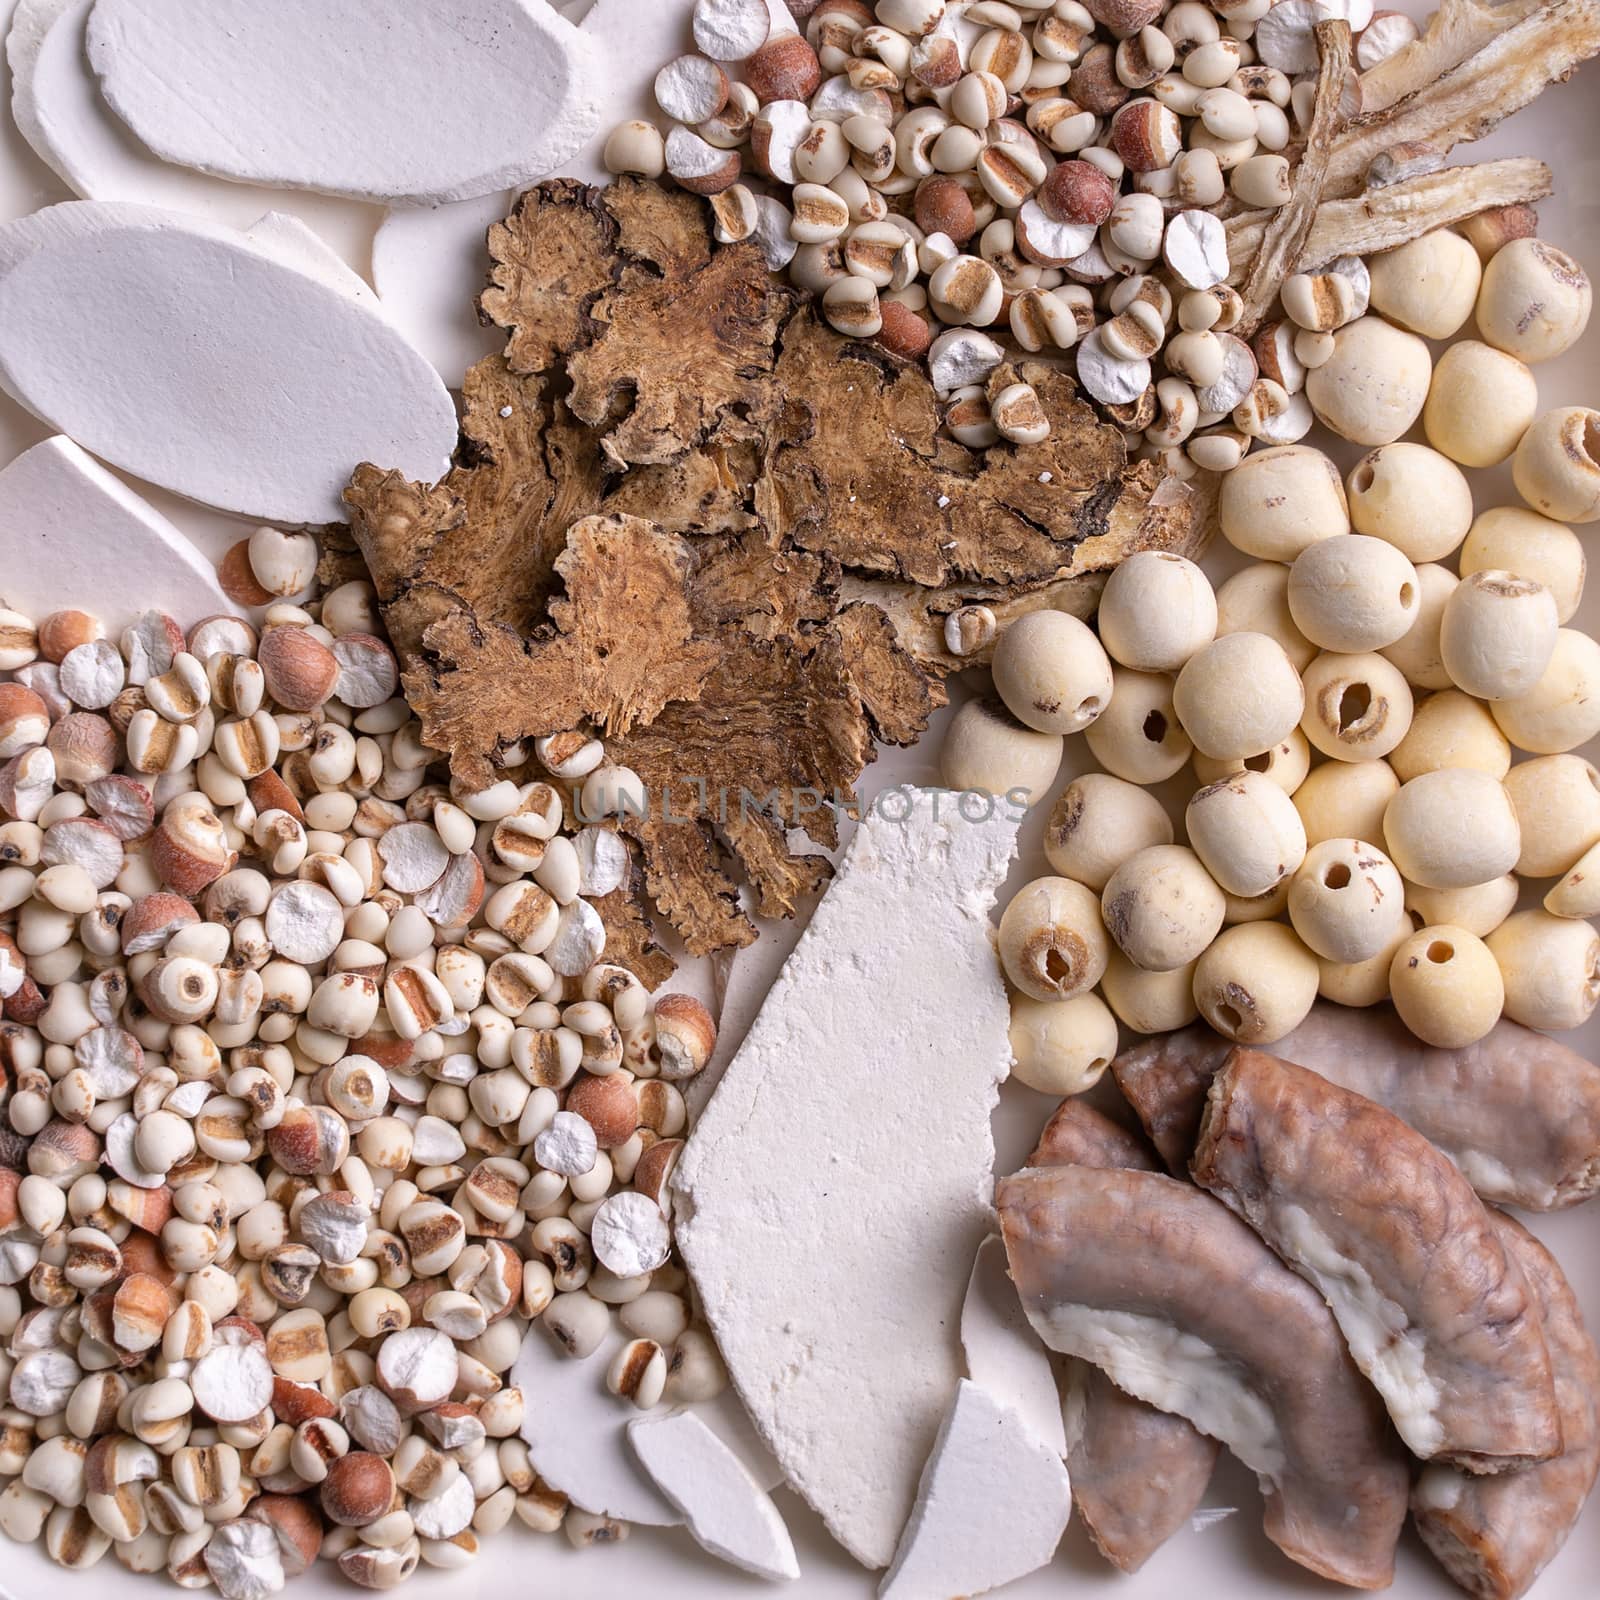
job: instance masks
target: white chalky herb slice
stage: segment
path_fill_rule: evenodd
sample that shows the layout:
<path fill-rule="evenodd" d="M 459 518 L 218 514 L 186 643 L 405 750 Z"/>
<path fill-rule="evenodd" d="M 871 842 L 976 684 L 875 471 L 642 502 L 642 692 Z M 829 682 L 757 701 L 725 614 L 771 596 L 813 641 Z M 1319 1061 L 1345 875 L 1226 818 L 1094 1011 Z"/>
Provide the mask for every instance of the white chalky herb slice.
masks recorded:
<path fill-rule="evenodd" d="M 1009 1068 L 1008 1003 L 991 942 L 989 910 L 1015 849 L 1016 818 L 964 821 L 950 792 L 901 790 L 861 825 L 838 874 L 695 1129 L 676 1174 L 678 1241 L 737 1390 L 793 1487 L 821 1513 L 835 1537 L 868 1566 L 887 1565 L 915 1497 L 919 1475 L 962 1370 L 956 1331 L 973 1255 L 988 1227 L 993 1150 L 988 1118 Z"/>
<path fill-rule="evenodd" d="M 88 58 L 112 111 L 161 159 L 235 181 L 305 189 L 391 203 L 428 206 L 504 190 L 552 173 L 582 149 L 600 124 L 603 66 L 584 34 L 540 0 L 408 0 L 404 6 L 330 5 L 312 0 L 97 0 L 85 34 Z"/>

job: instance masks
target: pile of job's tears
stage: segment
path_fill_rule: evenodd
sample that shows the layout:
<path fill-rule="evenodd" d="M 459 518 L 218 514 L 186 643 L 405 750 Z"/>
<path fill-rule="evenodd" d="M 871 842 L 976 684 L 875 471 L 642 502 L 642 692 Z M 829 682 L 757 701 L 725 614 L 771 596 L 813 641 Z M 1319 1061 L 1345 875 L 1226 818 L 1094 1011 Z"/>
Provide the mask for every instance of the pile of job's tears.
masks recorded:
<path fill-rule="evenodd" d="M 1263 1593 L 1303 1570 L 1360 1589 L 1394 1583 L 1405 1525 L 1468 1594 L 1508 1600 L 1593 1566 L 1577 1528 L 1600 1466 L 1600 1359 L 1557 1257 L 1509 1215 L 1585 1204 L 1600 1186 L 1600 1069 L 1560 1040 L 1600 1003 L 1600 648 L 1581 628 L 1585 526 L 1600 520 L 1600 410 L 1556 403 L 1547 371 L 1587 336 L 1591 281 L 1536 211 L 1560 177 L 1533 156 L 1458 163 L 1464 147 L 1600 50 L 1600 0 L 1454 0 L 1415 18 L 1347 0 L 427 0 L 397 10 L 260 0 L 15 0 L 6 40 L 15 128 L 58 181 L 61 201 L 0 224 L 0 389 L 47 432 L 0 471 L 0 1525 L 54 1561 L 260 1600 L 319 1570 L 379 1590 L 538 1534 L 540 1583 L 592 1548 L 675 1527 L 751 1583 L 794 1581 L 824 1528 L 890 1600 L 978 1595 L 1048 1567 L 1071 1526 L 1087 1559 L 1172 1580 L 1226 1449 L 1258 1482 Z M 947 788 L 807 807 L 932 730 Z M 1045 808 L 1045 861 L 996 916 L 1031 808 Z M 645 1541 L 667 1587 L 705 1581 L 685 1547 Z M 997 1172 L 995 1109 L 1033 1146 L 1021 1173 Z M 1200 565 L 1213 531 L 1250 563 L 1215 586 Z M 737 813 L 710 809 L 705 773 L 758 791 Z"/>

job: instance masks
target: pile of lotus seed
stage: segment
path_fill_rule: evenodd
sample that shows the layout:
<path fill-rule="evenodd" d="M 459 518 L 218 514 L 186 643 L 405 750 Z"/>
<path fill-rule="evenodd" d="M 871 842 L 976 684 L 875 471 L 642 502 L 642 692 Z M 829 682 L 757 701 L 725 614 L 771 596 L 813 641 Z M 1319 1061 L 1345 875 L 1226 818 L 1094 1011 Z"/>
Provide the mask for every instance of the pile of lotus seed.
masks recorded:
<path fill-rule="evenodd" d="M 1310 360 L 1295 358 L 1288 339 L 1235 337 L 1244 304 L 1230 286 L 1225 215 L 1285 205 L 1293 192 L 1289 151 L 1309 126 L 1318 60 L 1314 24 L 1337 13 L 1358 33 L 1357 62 L 1366 71 L 1418 36 L 1415 22 L 1366 1 L 1215 0 L 788 0 L 787 12 L 765 0 L 696 0 L 692 27 L 697 51 L 662 64 L 654 94 L 669 131 L 639 119 L 614 129 L 604 149 L 609 171 L 671 180 L 709 199 L 719 242 L 757 241 L 769 265 L 818 297 L 820 314 L 838 331 L 927 363 L 951 435 L 969 447 L 1041 443 L 1053 425 L 1032 385 L 989 381 L 1009 356 L 1001 340 L 1069 362 L 1081 386 L 1141 449 L 1177 470 L 1229 470 L 1252 445 L 1294 443 L 1310 429 L 1316 400 L 1299 392 Z"/>
<path fill-rule="evenodd" d="M 507 1376 L 533 1321 L 576 1359 L 593 1354 L 618 1314 L 629 1338 L 604 1378 L 621 1405 L 710 1398 L 726 1380 L 673 1261 L 665 1189 L 686 1122 L 682 1082 L 705 1066 L 716 1036 L 710 1014 L 690 995 L 649 995 L 632 972 L 604 960 L 605 927 L 592 902 L 623 883 L 628 851 L 614 830 L 573 821 L 576 797 L 595 818 L 638 780 L 578 733 L 507 753 L 504 776 L 476 793 L 445 785 L 408 709 L 365 582 L 317 593 L 312 537 L 264 528 L 229 553 L 220 573 L 228 595 L 265 617 L 211 616 L 189 627 L 149 610 L 113 642 L 88 612 L 0 616 L 0 1065 L 0 1381 L 0 1530 L 77 1569 L 103 1558 L 240 1600 L 262 1600 L 320 1556 L 362 1587 L 391 1588 L 424 1563 L 453 1569 L 511 1519 L 582 1544 L 623 1537 L 624 1526 L 579 1512 L 539 1479 L 522 1438 L 523 1395 Z"/>
<path fill-rule="evenodd" d="M 1140 552 L 1110 574 L 1094 630 L 1060 611 L 1025 613 L 997 634 L 994 614 L 970 605 L 950 617 L 946 641 L 959 653 L 993 639 L 993 696 L 967 702 L 952 721 L 942 759 L 950 787 L 1048 798 L 1070 735 L 1081 733 L 1099 769 L 1070 781 L 1050 811 L 1044 845 L 1055 875 L 1025 885 L 1003 913 L 998 945 L 1013 995 L 1012 1045 L 1021 1080 L 1056 1095 L 1088 1088 L 1117 1050 L 1118 1022 L 1142 1034 L 1180 1028 L 1199 1016 L 1239 1044 L 1268 1044 L 1294 1029 L 1318 997 L 1360 1007 L 1390 1000 L 1413 1034 L 1439 1048 L 1469 1045 L 1505 1016 L 1538 1030 L 1571 1030 L 1589 1018 L 1600 989 L 1600 772 L 1576 750 L 1600 734 L 1600 644 L 1571 625 L 1586 579 L 1584 548 L 1570 525 L 1600 522 L 1600 410 L 1539 410 L 1532 365 L 1570 349 L 1590 316 L 1590 283 L 1572 258 L 1531 236 L 1504 241 L 1482 268 L 1471 242 L 1454 234 L 1433 234 L 1372 264 L 1371 300 L 1395 320 L 1351 319 L 1333 336 L 1339 432 L 1375 446 L 1344 478 L 1328 455 L 1303 443 L 1254 453 L 1221 482 L 1219 520 L 1228 543 L 1254 561 L 1215 590 L 1197 565 L 1170 552 Z M 1476 510 L 1463 468 L 1509 461 L 1521 504 Z M 1176 779 L 1191 761 L 1196 782 L 1178 825 L 1149 787 Z M 1474 313 L 1481 338 L 1453 343 L 1434 366 L 1422 338 L 1454 335 Z M 1419 416 L 1428 443 L 1397 442 Z M 1516 909 L 1533 880 L 1543 903 Z"/>

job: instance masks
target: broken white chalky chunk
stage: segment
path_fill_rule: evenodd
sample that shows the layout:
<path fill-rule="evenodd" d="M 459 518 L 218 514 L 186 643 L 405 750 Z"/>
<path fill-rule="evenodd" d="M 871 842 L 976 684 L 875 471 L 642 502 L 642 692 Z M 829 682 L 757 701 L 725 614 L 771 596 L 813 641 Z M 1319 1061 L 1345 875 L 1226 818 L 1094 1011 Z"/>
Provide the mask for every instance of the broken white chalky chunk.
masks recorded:
<path fill-rule="evenodd" d="M 575 899 L 563 906 L 558 918 L 555 938 L 544 952 L 544 958 L 557 975 L 576 977 L 585 973 L 599 960 L 605 945 L 605 928 L 599 914 L 587 900 Z"/>
<path fill-rule="evenodd" d="M 9 606 L 31 616 L 43 616 L 95 596 L 96 612 L 112 633 L 138 617 L 140 608 L 155 596 L 175 614 L 194 619 L 236 609 L 220 588 L 213 568 L 180 530 L 66 437 L 57 436 L 32 447 L 0 471 L 0 595 Z M 104 582 L 108 570 L 120 575 L 114 586 Z"/>
<path fill-rule="evenodd" d="M 671 1231 L 666 1216 L 659 1205 L 646 1195 L 633 1191 L 621 1191 L 604 1201 L 593 1219 L 590 1238 L 595 1257 L 620 1279 L 636 1278 L 653 1271 L 665 1262 L 670 1251 Z"/>
<path fill-rule="evenodd" d="M 1223 281 L 1229 271 L 1229 256 L 1225 231 L 1219 218 L 1208 212 L 1196 209 L 1180 210 L 1168 223 L 1163 239 L 1163 255 L 1174 275 L 1189 288 L 1197 290 L 1208 289 Z"/>
<path fill-rule="evenodd" d="M 636 1420 L 628 1425 L 628 1436 L 634 1452 L 661 1492 L 683 1513 L 692 1536 L 712 1554 L 759 1577 L 775 1581 L 797 1579 L 799 1567 L 790 1536 L 777 1509 L 726 1444 L 692 1411 L 668 1416 Z"/>
<path fill-rule="evenodd" d="M 410 476 L 433 482 L 447 470 L 457 433 L 454 405 L 437 375 L 376 308 L 336 285 L 328 269 L 310 267 L 216 224 L 148 208 L 73 201 L 0 226 L 0 384 L 28 409 L 112 464 L 202 504 L 282 523 L 320 523 L 343 518 L 342 492 L 354 461 L 390 461 Z M 176 608 L 177 598 L 162 590 L 161 603 Z"/>
<path fill-rule="evenodd" d="M 891 1567 L 879 1589 L 880 1600 L 946 1600 L 951 1595 L 977 1596 L 1036 1570 L 1051 1561 L 1070 1515 L 1069 1477 L 1061 1458 L 1035 1438 L 1019 1419 L 973 1383 L 963 1380 L 937 1437 L 921 1479 L 917 1500 Z"/>
<path fill-rule="evenodd" d="M 629 857 L 627 845 L 617 833 L 611 830 L 589 827 L 581 830 L 573 840 L 579 867 L 579 893 L 592 898 L 603 897 L 622 885 L 626 877 Z"/>
<path fill-rule="evenodd" d="M 243 182 L 309 189 L 361 199 L 426 206 L 504 190 L 552 172 L 583 147 L 600 123 L 602 67 L 582 33 L 547 5 L 526 0 L 409 0 L 405 6 L 332 6 L 313 0 L 97 0 L 84 43 L 111 109 L 163 160 Z"/>
<path fill-rule="evenodd" d="M 1050 1354 L 1030 1326 L 1008 1272 L 1003 1241 L 994 1235 L 979 1247 L 961 1316 L 961 1338 L 970 1379 L 1000 1405 L 1015 1413 L 1036 1437 L 1063 1459 L 1068 1452 L 1060 1396 Z"/>
<path fill-rule="evenodd" d="M 472 1479 L 464 1472 L 457 1472 L 442 1491 L 429 1498 L 408 1497 L 407 1506 L 419 1537 L 432 1540 L 453 1538 L 470 1525 L 476 1507 Z"/>
<path fill-rule="evenodd" d="M 735 1387 L 790 1482 L 822 1515 L 833 1535 L 867 1566 L 887 1565 L 915 1498 L 917 1480 L 962 1369 L 956 1332 L 973 1254 L 990 1228 L 993 1149 L 989 1117 L 1009 1068 L 1008 1001 L 992 945 L 989 910 L 1015 851 L 1017 819 L 1000 814 L 969 823 L 949 792 L 899 789 L 862 822 L 836 877 L 704 1111 L 675 1170 L 677 1238 Z"/>
<path fill-rule="evenodd" d="M 413 1156 L 418 1164 L 430 1166 L 446 1165 L 457 1161 L 465 1152 L 465 1143 L 458 1129 L 448 1121 L 432 1115 L 425 1115 L 417 1120 L 413 1130 Z"/>
<path fill-rule="evenodd" d="M 561 1111 L 556 1113 L 549 1126 L 537 1136 L 534 1146 L 535 1159 L 541 1167 L 568 1177 L 582 1176 L 592 1170 L 599 1149 L 593 1128 L 586 1119 L 571 1112 Z"/>
<path fill-rule="evenodd" d="M 196 1363 L 188 1378 L 197 1406 L 220 1425 L 242 1423 L 254 1417 L 272 1403 L 274 1375 L 263 1344 L 250 1340 L 242 1343 L 219 1343 Z"/>

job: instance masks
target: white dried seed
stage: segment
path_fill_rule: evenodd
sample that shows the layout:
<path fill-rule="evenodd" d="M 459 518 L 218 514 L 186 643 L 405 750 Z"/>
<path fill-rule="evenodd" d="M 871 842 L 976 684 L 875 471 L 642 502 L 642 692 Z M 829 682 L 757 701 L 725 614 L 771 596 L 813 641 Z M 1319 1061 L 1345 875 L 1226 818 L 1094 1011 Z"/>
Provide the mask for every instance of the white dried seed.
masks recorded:
<path fill-rule="evenodd" d="M 194 1364 L 187 1380 L 196 1405 L 218 1423 L 242 1423 L 272 1404 L 273 1372 L 264 1347 L 253 1341 L 239 1344 L 220 1344 Z"/>
<path fill-rule="evenodd" d="M 772 21 L 765 0 L 696 0 L 693 10 L 692 29 L 696 46 L 706 55 L 717 61 L 743 62 L 766 42 L 771 31 Z"/>
<path fill-rule="evenodd" d="M 391 1456 L 399 1446 L 404 1435 L 405 1423 L 395 1402 L 379 1388 L 369 1384 L 347 1391 L 339 1400 L 339 1413 L 341 1420 L 350 1433 L 364 1448 L 384 1456 Z"/>
<path fill-rule="evenodd" d="M 1316 71 L 1319 61 L 1315 32 L 1317 22 L 1329 16 L 1331 10 L 1318 0 L 1280 0 L 1257 22 L 1252 41 L 1260 60 L 1292 76 Z"/>
<path fill-rule="evenodd" d="M 569 1178 L 587 1173 L 595 1165 L 598 1149 L 594 1128 L 583 1118 L 573 1113 L 560 1110 L 534 1141 L 534 1155 L 540 1166 Z"/>
<path fill-rule="evenodd" d="M 666 1261 L 671 1245 L 670 1227 L 660 1207 L 645 1195 L 628 1190 L 612 1196 L 601 1205 L 594 1218 L 590 1233 L 590 1241 L 596 1258 L 621 1278 L 630 1278 L 652 1272 Z"/>
<path fill-rule="evenodd" d="M 1179 211 L 1168 223 L 1163 241 L 1162 253 L 1167 265 L 1181 282 L 1191 289 L 1207 289 L 1225 280 L 1229 269 L 1226 235 L 1221 221 L 1212 213 L 1193 209 Z"/>
<path fill-rule="evenodd" d="M 1217 339 L 1223 358 L 1222 372 L 1211 382 L 1197 385 L 1196 398 L 1201 411 L 1220 415 L 1232 412 L 1250 392 L 1258 378 L 1258 366 L 1254 354 L 1247 344 L 1227 332 L 1205 336 Z"/>
<path fill-rule="evenodd" d="M 432 886 L 450 863 L 450 853 L 436 830 L 423 822 L 407 822 L 388 829 L 377 842 L 378 855 L 383 863 L 383 878 L 387 886 L 402 894 L 418 894 Z"/>
<path fill-rule="evenodd" d="M 60 1413 L 83 1375 L 78 1363 L 66 1349 L 49 1348 L 30 1351 L 20 1357 L 12 1370 L 9 1391 L 10 1403 L 18 1409 L 36 1417 L 53 1416 Z"/>
<path fill-rule="evenodd" d="M 315 578 L 319 553 L 315 539 L 307 533 L 286 531 L 270 526 L 257 527 L 249 538 L 247 549 L 250 570 L 257 583 L 271 595 L 284 599 L 300 594 L 311 586 Z"/>
<path fill-rule="evenodd" d="M 455 1347 L 447 1335 L 434 1329 L 411 1328 L 388 1334 L 378 1351 L 376 1369 L 379 1383 L 404 1414 L 426 1412 L 448 1398 L 457 1381 L 457 1360 Z"/>
<path fill-rule="evenodd" d="M 936 390 L 944 397 L 965 386 L 984 382 L 1004 359 L 1004 351 L 991 337 L 975 329 L 955 328 L 941 334 L 930 345 L 928 356 L 929 376 Z"/>
<path fill-rule="evenodd" d="M 440 1492 L 430 1498 L 408 1498 L 407 1507 L 420 1536 L 431 1539 L 450 1539 L 470 1526 L 476 1503 L 472 1484 L 465 1472 L 458 1471 L 449 1479 Z"/>
<path fill-rule="evenodd" d="M 608 137 L 603 150 L 603 162 L 607 170 L 615 175 L 632 174 L 647 178 L 659 178 L 665 170 L 664 138 L 654 124 L 640 119 L 620 123 Z"/>
<path fill-rule="evenodd" d="M 39 855 L 40 866 L 74 865 L 86 872 L 97 891 L 108 889 L 122 871 L 124 854 L 122 842 L 109 826 L 96 818 L 76 817 L 55 822 L 46 828 Z"/>
<path fill-rule="evenodd" d="M 337 947 L 344 934 L 344 913 L 339 901 L 327 888 L 306 879 L 286 884 L 274 894 L 263 919 L 267 936 L 278 953 L 289 960 L 308 966 L 326 960 Z"/>
<path fill-rule="evenodd" d="M 632 1339 L 617 1352 L 606 1375 L 606 1386 L 613 1395 L 630 1400 L 640 1409 L 649 1409 L 661 1401 L 667 1374 L 667 1361 L 662 1348 L 653 1339 Z"/>
<path fill-rule="evenodd" d="M 1362 72 L 1369 71 L 1419 37 L 1419 25 L 1410 17 L 1398 11 L 1383 11 L 1375 14 L 1372 20 L 1360 34 L 1356 43 L 1355 56 L 1357 65 Z"/>
<path fill-rule="evenodd" d="M 81 644 L 68 651 L 59 664 L 58 679 L 61 690 L 77 705 L 93 711 L 108 707 L 125 686 L 126 678 L 124 663 L 117 649 L 106 640 L 100 639 Z"/>
<path fill-rule="evenodd" d="M 700 56 L 686 55 L 677 58 L 660 69 L 654 81 L 655 98 L 662 111 L 675 121 L 692 125 L 708 120 L 726 105 L 730 87 L 728 78 L 722 68 Z"/>
<path fill-rule="evenodd" d="M 216 1525 L 204 1548 L 202 1557 L 205 1568 L 226 1600 L 264 1600 L 283 1589 L 286 1581 L 277 1533 L 268 1523 L 248 1518 Z"/>
<path fill-rule="evenodd" d="M 330 647 L 340 669 L 335 688 L 336 698 L 346 706 L 363 710 L 383 706 L 396 693 L 399 681 L 398 668 L 394 655 L 386 643 L 370 635 L 346 634 L 335 640 Z"/>
<path fill-rule="evenodd" d="M 1104 404 L 1128 404 L 1138 399 L 1150 385 L 1151 370 L 1148 360 L 1122 360 L 1113 355 L 1104 342 L 1103 329 L 1097 328 L 1077 345 L 1077 369 L 1079 380 L 1090 395 Z"/>

